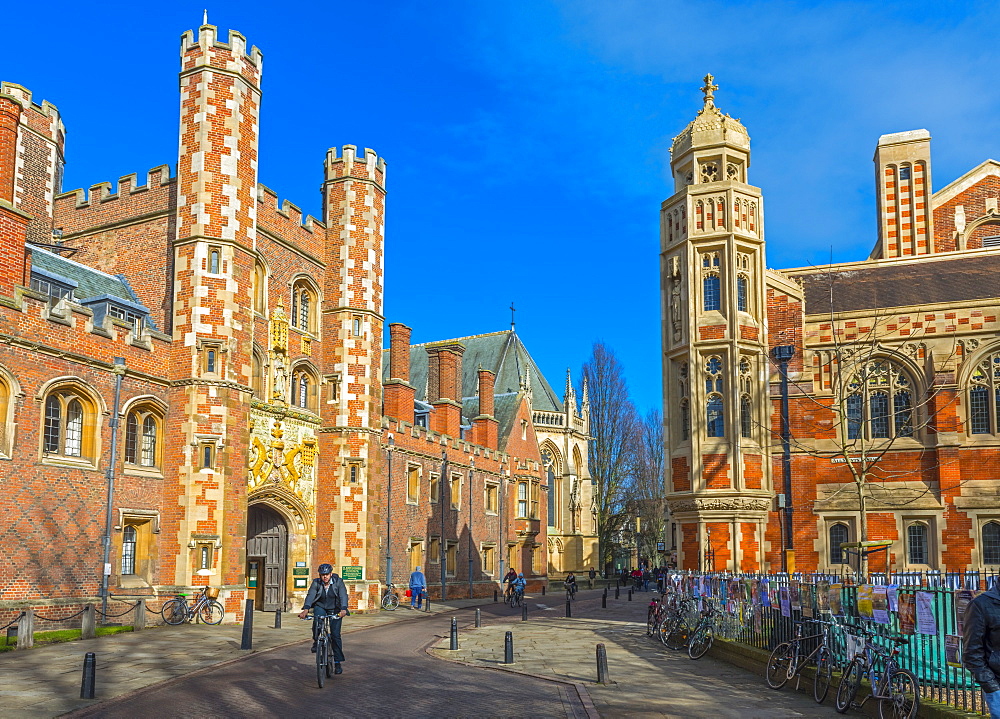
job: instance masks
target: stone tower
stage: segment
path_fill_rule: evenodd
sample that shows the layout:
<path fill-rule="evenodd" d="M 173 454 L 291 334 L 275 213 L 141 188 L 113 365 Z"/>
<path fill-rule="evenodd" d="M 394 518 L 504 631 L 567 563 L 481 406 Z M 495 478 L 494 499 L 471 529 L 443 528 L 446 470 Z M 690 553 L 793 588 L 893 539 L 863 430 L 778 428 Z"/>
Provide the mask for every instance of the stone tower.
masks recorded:
<path fill-rule="evenodd" d="M 173 243 L 170 378 L 172 384 L 165 436 L 169 438 L 164 487 L 165 507 L 161 531 L 182 549 L 178 556 L 163 556 L 165 576 L 172 574 L 176 585 L 211 584 L 235 589 L 226 596 L 236 610 L 243 595 L 247 480 L 245 473 L 251 389 L 252 316 L 251 303 L 256 243 L 258 132 L 262 55 L 256 47 L 247 52 L 245 37 L 231 30 L 228 44 L 219 41 L 216 27 L 206 24 L 181 36 L 180 117 L 176 229 Z"/>
<path fill-rule="evenodd" d="M 321 323 L 327 352 L 322 362 L 327 391 L 319 406 L 323 421 L 319 451 L 331 468 L 317 479 L 317 538 L 314 561 L 330 561 L 338 572 L 343 567 L 367 567 L 365 580 L 352 583 L 359 609 L 366 609 L 371 598 L 377 603 L 378 542 L 372 540 L 370 511 L 381 487 L 379 437 L 381 430 L 381 345 L 383 330 L 383 256 L 386 164 L 369 148 L 359 156 L 356 147 L 347 144 L 339 156 L 333 148 L 326 157 L 323 196 L 327 262 Z"/>
<path fill-rule="evenodd" d="M 772 495 L 769 449 L 770 439 L 765 326 L 766 307 L 762 196 L 759 188 L 749 185 L 750 141 L 744 125 L 715 107 L 713 77 L 705 77 L 704 104 L 697 116 L 673 141 L 671 166 L 676 192 L 661 205 L 661 294 L 664 394 L 664 415 L 667 419 L 667 496 L 672 520 L 680 526 L 678 559 L 682 568 L 740 569 L 761 566 L 763 537 Z"/>
<path fill-rule="evenodd" d="M 887 258 L 933 254 L 933 215 L 930 210 L 931 177 L 930 132 L 922 129 L 883 135 L 879 139 L 874 158 L 876 178 L 879 241 L 872 258 Z"/>

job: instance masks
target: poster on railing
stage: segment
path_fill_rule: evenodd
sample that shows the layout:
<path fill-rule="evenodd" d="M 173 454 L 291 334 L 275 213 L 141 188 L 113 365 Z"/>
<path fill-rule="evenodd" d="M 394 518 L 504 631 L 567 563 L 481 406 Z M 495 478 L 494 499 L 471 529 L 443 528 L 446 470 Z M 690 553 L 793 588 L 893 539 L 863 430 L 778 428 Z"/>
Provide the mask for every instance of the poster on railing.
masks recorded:
<path fill-rule="evenodd" d="M 898 584 L 891 584 L 886 587 L 888 610 L 891 612 L 898 612 Z"/>
<path fill-rule="evenodd" d="M 830 588 L 830 581 L 820 581 L 816 587 L 816 600 L 817 608 L 820 613 L 829 612 L 830 610 L 830 602 L 829 598 Z"/>
<path fill-rule="evenodd" d="M 961 654 L 961 637 L 957 635 L 945 635 L 945 661 L 948 666 L 963 668 Z"/>
<path fill-rule="evenodd" d="M 868 584 L 863 584 L 858 587 L 857 594 L 857 609 L 859 616 L 868 619 L 873 619 L 873 586 Z"/>
<path fill-rule="evenodd" d="M 877 585 L 873 587 L 872 598 L 872 613 L 874 621 L 881 624 L 889 624 L 889 619 L 887 590 L 886 586 Z"/>
<path fill-rule="evenodd" d="M 967 609 L 969 605 L 976 596 L 976 592 L 968 589 L 961 589 L 955 592 L 955 597 L 954 601 L 955 613 L 956 633 L 961 636 L 964 632 L 964 622 Z"/>
<path fill-rule="evenodd" d="M 781 615 L 784 617 L 791 617 L 791 604 L 789 587 L 785 586 L 779 588 L 779 598 Z"/>
<path fill-rule="evenodd" d="M 905 592 L 898 595 L 898 610 L 899 630 L 901 634 L 907 635 L 911 635 L 915 633 L 915 595 L 910 592 Z"/>
<path fill-rule="evenodd" d="M 802 583 L 799 588 L 802 618 L 812 618 L 814 615 L 814 585 Z"/>
<path fill-rule="evenodd" d="M 934 596 L 931 592 L 916 592 L 916 631 L 921 634 L 930 635 L 936 635 L 938 631 L 936 619 L 933 612 Z"/>
<path fill-rule="evenodd" d="M 763 612 L 762 607 L 758 606 L 754 608 L 753 621 L 754 630 L 758 635 L 762 633 L 762 616 Z"/>
<path fill-rule="evenodd" d="M 766 577 L 760 580 L 760 597 L 761 605 L 765 607 L 772 607 L 770 594 L 769 581 Z"/>
<path fill-rule="evenodd" d="M 799 593 L 800 584 L 799 580 L 793 579 L 789 579 L 789 589 L 790 607 L 792 611 L 801 610 L 800 591 Z"/>
<path fill-rule="evenodd" d="M 842 584 L 838 583 L 830 584 L 828 596 L 831 614 L 835 616 L 843 616 L 842 595 Z"/>

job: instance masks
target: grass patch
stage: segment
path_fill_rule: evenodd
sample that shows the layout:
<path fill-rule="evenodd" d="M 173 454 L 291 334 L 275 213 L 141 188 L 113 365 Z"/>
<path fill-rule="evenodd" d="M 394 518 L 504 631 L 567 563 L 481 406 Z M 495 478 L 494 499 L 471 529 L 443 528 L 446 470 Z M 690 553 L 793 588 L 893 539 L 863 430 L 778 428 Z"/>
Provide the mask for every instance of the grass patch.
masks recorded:
<path fill-rule="evenodd" d="M 77 640 L 81 638 L 82 629 L 68 629 L 39 632 L 34 633 L 34 646 L 41 646 Z M 96 635 L 99 637 L 134 631 L 131 625 L 125 626 L 109 626 L 96 628 Z M 0 645 L 0 653 L 14 650 L 16 646 L 16 640 L 12 639 L 8 644 L 5 639 Z"/>

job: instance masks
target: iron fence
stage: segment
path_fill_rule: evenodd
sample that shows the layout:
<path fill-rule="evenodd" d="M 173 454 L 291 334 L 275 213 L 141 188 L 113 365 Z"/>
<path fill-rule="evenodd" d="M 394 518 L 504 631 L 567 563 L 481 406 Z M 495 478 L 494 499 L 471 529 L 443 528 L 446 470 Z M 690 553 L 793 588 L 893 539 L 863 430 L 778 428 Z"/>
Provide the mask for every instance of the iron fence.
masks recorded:
<path fill-rule="evenodd" d="M 798 622 L 806 622 L 804 635 L 820 634 L 818 621 L 831 622 L 830 647 L 839 666 L 843 668 L 853 655 L 859 627 L 874 633 L 874 642 L 891 649 L 890 637 L 908 636 L 909 642 L 900 647 L 899 664 L 913 672 L 919 680 L 923 697 L 968 711 L 988 714 L 971 673 L 961 665 L 960 613 L 976 593 L 993 585 L 998 573 L 974 570 L 962 572 L 894 572 L 870 574 L 868 582 L 856 582 L 852 576 L 821 573 L 801 573 L 785 574 L 672 572 L 666 579 L 666 584 L 698 600 L 699 605 L 710 601 L 722 612 L 717 631 L 725 638 L 769 651 L 782 642 L 793 639 Z M 809 653 L 814 647 L 807 642 L 804 650 Z"/>

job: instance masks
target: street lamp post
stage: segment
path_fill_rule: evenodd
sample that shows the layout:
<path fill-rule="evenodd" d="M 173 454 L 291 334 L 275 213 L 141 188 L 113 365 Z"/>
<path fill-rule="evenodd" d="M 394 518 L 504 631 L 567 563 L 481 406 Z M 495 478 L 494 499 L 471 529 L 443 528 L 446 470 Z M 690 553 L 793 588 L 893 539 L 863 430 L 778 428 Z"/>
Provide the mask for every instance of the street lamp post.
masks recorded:
<path fill-rule="evenodd" d="M 446 582 L 447 564 L 447 552 L 445 536 L 445 489 L 447 486 L 449 495 L 448 500 L 450 504 L 450 483 L 447 478 L 448 459 L 446 450 L 442 448 L 441 455 L 441 476 L 439 482 L 439 507 L 441 518 L 441 535 L 439 541 L 441 592 L 441 601 L 447 600 L 447 586 Z"/>
<path fill-rule="evenodd" d="M 500 555 L 499 560 L 499 576 L 502 582 L 505 575 L 505 566 L 506 546 L 504 542 L 504 526 L 506 486 L 507 480 L 506 471 L 501 463 L 500 472 L 500 485 L 498 493 L 498 551 Z"/>
<path fill-rule="evenodd" d="M 114 403 L 110 421 L 111 433 L 111 439 L 110 460 L 106 471 L 107 487 L 106 522 L 104 538 L 101 591 L 102 599 L 102 616 L 107 617 L 109 595 L 110 559 L 113 510 L 114 477 L 117 458 L 117 449 L 119 421 L 118 416 L 119 412 L 122 380 L 126 371 L 125 359 L 121 357 L 114 357 L 112 371 L 115 376 Z"/>
<path fill-rule="evenodd" d="M 388 437 L 387 458 L 388 456 L 387 473 L 387 491 L 386 514 L 386 586 L 392 585 L 392 545 L 391 541 L 392 513 L 392 461 L 394 446 L 394 438 L 392 433 L 388 433 Z"/>
<path fill-rule="evenodd" d="M 468 537 L 468 569 L 469 599 L 473 598 L 473 567 L 474 563 L 473 558 L 473 518 L 472 507 L 473 487 L 474 457 L 469 456 L 469 486 L 467 496 L 467 502 L 469 510 Z"/>
<path fill-rule="evenodd" d="M 788 378 L 788 366 L 795 353 L 795 348 L 792 344 L 773 347 L 772 353 L 780 368 L 781 376 L 781 417 L 782 465 L 784 486 L 783 519 L 781 523 L 782 543 L 782 572 L 794 572 L 793 524 L 790 435 Z"/>

